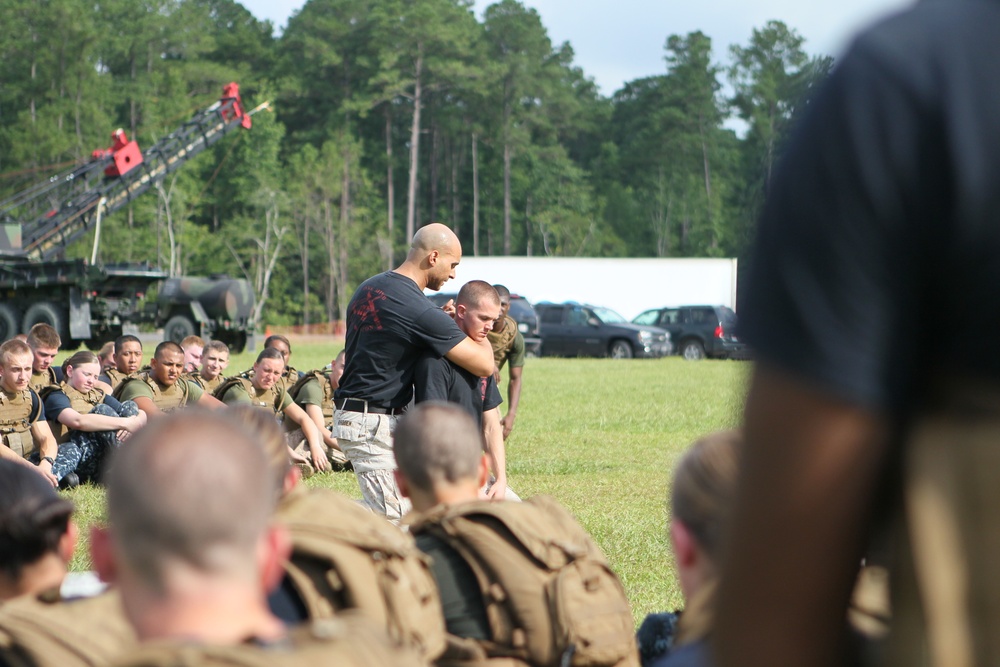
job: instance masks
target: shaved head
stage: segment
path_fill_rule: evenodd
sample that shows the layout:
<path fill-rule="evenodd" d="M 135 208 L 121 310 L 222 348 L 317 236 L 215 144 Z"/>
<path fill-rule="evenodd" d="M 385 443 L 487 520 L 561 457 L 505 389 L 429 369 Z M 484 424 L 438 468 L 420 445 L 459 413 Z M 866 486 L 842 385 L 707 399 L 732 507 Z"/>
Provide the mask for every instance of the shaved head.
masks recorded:
<path fill-rule="evenodd" d="M 394 434 L 394 450 L 399 471 L 411 486 L 425 492 L 432 492 L 435 485 L 442 483 L 454 483 L 465 480 L 476 481 L 483 452 L 483 441 L 481 429 L 466 411 L 454 404 L 431 401 L 416 405 L 398 422 Z"/>
<path fill-rule="evenodd" d="M 118 559 L 149 589 L 162 592 L 167 589 L 171 572 L 188 570 L 208 574 L 226 573 L 249 578 L 255 577 L 255 547 L 267 528 L 278 497 L 266 452 L 254 433 L 232 417 L 192 409 L 172 414 L 143 428 L 114 457 L 107 476 L 108 517 Z"/>
<path fill-rule="evenodd" d="M 449 249 L 456 245 L 460 245 L 457 237 L 449 227 L 440 223 L 430 223 L 416 231 L 412 240 L 410 252 L 424 255 L 435 250 L 441 251 Z"/>

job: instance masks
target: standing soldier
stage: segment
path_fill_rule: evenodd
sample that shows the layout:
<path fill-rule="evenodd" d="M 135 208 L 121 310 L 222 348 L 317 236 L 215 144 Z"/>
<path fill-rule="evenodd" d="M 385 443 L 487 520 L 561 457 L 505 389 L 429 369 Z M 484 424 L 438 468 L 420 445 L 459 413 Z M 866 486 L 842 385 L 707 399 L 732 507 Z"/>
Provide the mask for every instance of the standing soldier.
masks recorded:
<path fill-rule="evenodd" d="M 493 351 L 495 366 L 494 375 L 497 385 L 501 383 L 500 372 L 504 365 L 508 364 L 508 401 L 507 412 L 501 420 L 503 440 L 506 440 L 513 429 L 519 404 L 522 382 L 522 373 L 525 362 L 525 343 L 516 321 L 509 316 L 511 296 L 509 290 L 504 285 L 493 285 L 500 297 L 501 315 L 495 322 L 492 331 L 487 335 Z"/>
<path fill-rule="evenodd" d="M 115 390 L 114 397 L 123 402 L 133 399 L 146 416 L 153 417 L 196 403 L 210 409 L 222 407 L 221 403 L 211 395 L 203 392 L 197 384 L 181 378 L 185 354 L 179 345 L 171 341 L 164 341 L 156 347 L 150 368 L 124 380 Z"/>
<path fill-rule="evenodd" d="M 216 391 L 215 395 L 219 400 L 228 405 L 248 404 L 271 411 L 279 419 L 287 418 L 299 426 L 304 437 L 304 443 L 298 444 L 302 451 L 295 451 L 296 461 L 304 458 L 304 449 L 308 447 L 312 464 L 317 470 L 324 471 L 329 469 L 330 464 L 323 446 L 320 432 L 302 408 L 295 404 L 281 383 L 284 367 L 283 355 L 275 348 L 265 348 L 258 356 L 249 379 L 242 376 L 231 378 L 222 384 Z"/>

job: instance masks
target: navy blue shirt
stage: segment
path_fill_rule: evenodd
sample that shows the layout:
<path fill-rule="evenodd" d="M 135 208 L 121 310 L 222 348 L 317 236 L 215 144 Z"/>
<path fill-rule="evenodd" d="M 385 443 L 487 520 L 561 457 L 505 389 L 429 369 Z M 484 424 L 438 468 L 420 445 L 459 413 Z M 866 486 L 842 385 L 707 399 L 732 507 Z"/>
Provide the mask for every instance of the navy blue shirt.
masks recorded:
<path fill-rule="evenodd" d="M 46 397 L 44 403 L 44 409 L 43 418 L 55 421 L 63 410 L 71 407 L 71 401 L 62 390 L 50 392 Z M 112 408 L 115 412 L 119 412 L 121 408 L 121 403 L 116 399 L 110 395 L 105 395 L 103 403 Z"/>

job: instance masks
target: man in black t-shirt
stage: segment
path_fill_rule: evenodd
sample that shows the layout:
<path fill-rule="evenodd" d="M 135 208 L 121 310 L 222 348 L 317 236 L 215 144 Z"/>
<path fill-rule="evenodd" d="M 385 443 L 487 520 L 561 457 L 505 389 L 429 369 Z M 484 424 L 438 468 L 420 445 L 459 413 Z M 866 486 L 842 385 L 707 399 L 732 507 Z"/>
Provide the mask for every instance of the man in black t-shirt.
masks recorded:
<path fill-rule="evenodd" d="M 353 466 L 366 504 L 374 511 L 397 521 L 408 508 L 408 503 L 401 497 L 392 472 L 396 468 L 391 444 L 396 419 L 411 401 L 414 368 L 418 360 L 428 352 L 447 358 L 474 374 L 485 377 L 493 372 L 493 356 L 488 341 L 477 342 L 469 339 L 446 313 L 432 304 L 423 294 L 423 288 L 437 290 L 454 275 L 462 254 L 460 242 L 449 227 L 432 222 L 416 232 L 406 260 L 395 270 L 374 276 L 360 285 L 348 305 L 346 329 L 346 364 L 339 388 L 335 392 L 336 409 L 334 435 Z"/>
<path fill-rule="evenodd" d="M 502 399 L 493 373 L 484 379 L 470 373 L 446 359 L 426 354 L 417 364 L 414 379 L 415 402 L 420 403 L 426 401 L 446 401 L 459 405 L 474 418 L 482 430 L 487 454 L 490 460 L 493 477 L 487 496 L 502 500 L 506 494 L 506 470 L 505 449 L 499 412 Z M 481 341 L 486 339 L 500 313 L 500 296 L 488 282 L 476 280 L 465 284 L 457 295 L 455 321 L 459 328 L 474 341 Z"/>
<path fill-rule="evenodd" d="M 1000 278 L 1000 79 L 1000 1 L 922 2 L 874 27 L 859 38 L 809 105 L 772 181 L 740 313 L 742 330 L 759 358 L 748 395 L 745 418 L 746 448 L 731 537 L 720 580 L 714 650 L 719 666 L 831 664 L 841 653 L 850 592 L 867 544 L 885 523 L 905 538 L 892 555 L 894 595 L 889 664 L 995 664 L 1000 645 L 995 626 L 1000 600 L 995 564 L 1000 556 L 1000 531 L 995 520 L 1000 462 L 1000 359 L 982 344 L 1000 325 L 1000 310 L 992 305 Z"/>

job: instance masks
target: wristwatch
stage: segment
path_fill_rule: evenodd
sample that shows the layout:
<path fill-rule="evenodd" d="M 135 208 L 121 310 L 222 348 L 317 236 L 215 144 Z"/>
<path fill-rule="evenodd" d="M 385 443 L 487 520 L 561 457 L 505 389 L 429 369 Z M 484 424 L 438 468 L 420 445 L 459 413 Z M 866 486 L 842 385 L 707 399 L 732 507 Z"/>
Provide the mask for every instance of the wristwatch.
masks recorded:
<path fill-rule="evenodd" d="M 47 456 L 41 458 L 42 461 L 46 461 L 50 463 L 49 464 L 54 466 L 54 461 L 53 457 Z"/>

